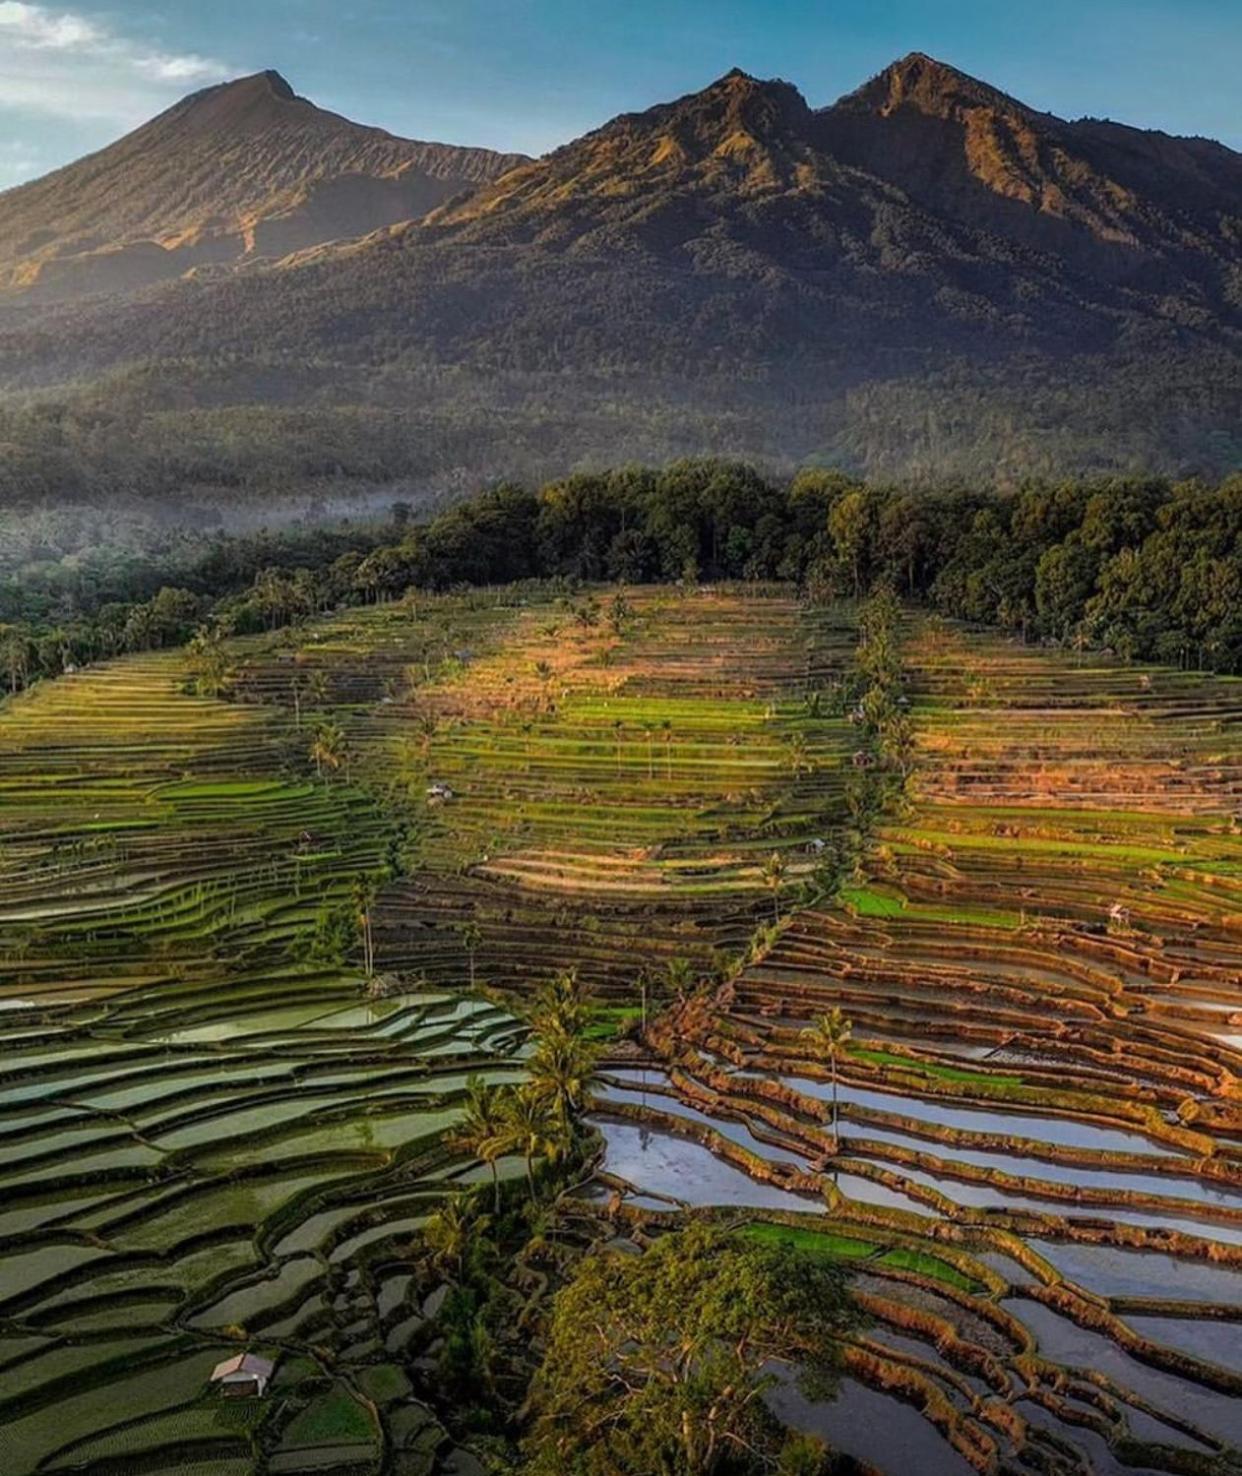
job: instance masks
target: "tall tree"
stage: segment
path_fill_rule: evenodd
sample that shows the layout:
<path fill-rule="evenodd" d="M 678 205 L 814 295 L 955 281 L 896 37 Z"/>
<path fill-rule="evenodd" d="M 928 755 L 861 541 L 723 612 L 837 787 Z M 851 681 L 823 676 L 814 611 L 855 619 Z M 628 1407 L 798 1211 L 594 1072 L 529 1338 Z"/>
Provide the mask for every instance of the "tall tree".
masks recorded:
<path fill-rule="evenodd" d="M 500 1214 L 500 1190 L 497 1163 L 505 1152 L 507 1121 L 504 1105 L 504 1094 L 499 1088 L 487 1085 L 481 1076 L 473 1075 L 468 1078 L 464 1116 L 459 1124 L 446 1135 L 447 1144 L 457 1151 L 468 1153 L 489 1167 L 492 1179 L 494 1213 Z"/>
<path fill-rule="evenodd" d="M 820 1016 L 801 1032 L 802 1038 L 816 1054 L 829 1063 L 831 1075 L 832 1107 L 831 1123 L 834 1151 L 839 1145 L 838 1122 L 838 1059 L 852 1037 L 852 1021 L 845 1018 L 840 1006 L 834 1006 L 825 1014 Z"/>
<path fill-rule="evenodd" d="M 841 1266 L 827 1257 L 749 1240 L 705 1224 L 663 1236 L 641 1256 L 604 1251 L 584 1258 L 555 1301 L 544 1360 L 532 1387 L 533 1427 L 527 1443 L 530 1476 L 709 1476 L 716 1472 L 774 1469 L 785 1435 L 763 1398 L 779 1381 L 773 1365 L 793 1365 L 807 1397 L 828 1398 L 835 1384 L 840 1338 L 858 1323 Z"/>

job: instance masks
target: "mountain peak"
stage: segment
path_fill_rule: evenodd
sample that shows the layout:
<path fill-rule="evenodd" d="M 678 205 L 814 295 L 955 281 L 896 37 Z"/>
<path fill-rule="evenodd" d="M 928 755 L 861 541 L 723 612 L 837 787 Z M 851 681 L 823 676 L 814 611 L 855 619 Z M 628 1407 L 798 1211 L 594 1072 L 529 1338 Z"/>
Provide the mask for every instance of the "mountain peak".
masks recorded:
<path fill-rule="evenodd" d="M 619 125 L 629 132 L 675 132 L 682 147 L 694 152 L 715 149 L 724 140 L 739 134 L 764 142 L 793 134 L 804 134 L 813 115 L 801 92 L 792 84 L 780 79 L 760 79 L 736 67 L 701 90 L 638 114 L 625 115 L 606 128 Z"/>
<path fill-rule="evenodd" d="M 266 83 L 275 96 L 288 100 L 294 100 L 296 95 L 293 89 L 286 79 L 277 70 L 267 69 L 256 75 Z"/>
<path fill-rule="evenodd" d="M 1033 111 L 1012 97 L 956 68 L 925 53 L 914 51 L 893 63 L 856 91 L 843 98 L 836 106 L 843 109 L 875 112 L 885 116 L 903 107 L 910 107 L 931 116 L 944 118 L 958 116 L 966 109 L 984 107 L 1015 115 L 1034 116 Z"/>
<path fill-rule="evenodd" d="M 126 291 L 191 271 L 220 272 L 420 218 L 447 200 L 495 178 L 519 161 L 518 157 L 402 139 L 318 108 L 297 93 L 279 72 L 268 69 L 195 92 L 100 152 L 8 194 L 0 208 L 0 290 L 31 292 L 45 300 L 112 290 Z"/>

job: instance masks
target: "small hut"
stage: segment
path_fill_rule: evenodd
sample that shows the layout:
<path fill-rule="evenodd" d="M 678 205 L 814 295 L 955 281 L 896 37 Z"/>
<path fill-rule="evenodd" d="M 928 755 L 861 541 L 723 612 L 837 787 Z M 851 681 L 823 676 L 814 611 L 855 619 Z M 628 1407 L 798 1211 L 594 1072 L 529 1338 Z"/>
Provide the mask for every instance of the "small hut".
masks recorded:
<path fill-rule="evenodd" d="M 262 1397 L 274 1370 L 273 1362 L 252 1353 L 243 1353 L 224 1361 L 216 1366 L 211 1376 L 211 1382 L 220 1386 L 221 1394 L 226 1397 Z"/>

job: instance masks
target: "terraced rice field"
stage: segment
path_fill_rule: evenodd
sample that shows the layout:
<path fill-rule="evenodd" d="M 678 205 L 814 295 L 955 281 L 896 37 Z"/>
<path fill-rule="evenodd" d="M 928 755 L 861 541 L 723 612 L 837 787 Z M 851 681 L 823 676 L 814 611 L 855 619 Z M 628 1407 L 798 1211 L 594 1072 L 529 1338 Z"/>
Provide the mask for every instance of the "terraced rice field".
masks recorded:
<path fill-rule="evenodd" d="M 1242 895 L 1239 891 L 1242 682 L 1077 659 L 912 617 L 904 650 L 919 752 L 915 803 L 876 836 L 865 877 L 846 889 L 841 907 L 799 910 L 771 949 L 714 998 L 661 1025 L 662 1069 L 612 1073 L 602 1093 L 610 1165 L 646 1204 L 760 1205 L 768 1228 L 854 1259 L 874 1324 L 848 1352 L 849 1385 L 837 1406 L 806 1410 L 791 1390 L 778 1401 L 786 1416 L 886 1470 L 1091 1472 L 1232 1470 L 1242 1438 L 1242 1054 Z M 801 1033 L 808 1021 L 836 1005 L 853 1021 L 853 1037 L 839 1058 L 840 1151 L 831 1130 L 831 1070 Z M 877 1395 L 896 1395 L 922 1415 L 878 1419 Z"/>
<path fill-rule="evenodd" d="M 355 969 L 313 964 L 308 953 L 317 911 L 345 902 L 357 875 L 375 869 L 401 840 L 402 812 L 356 776 L 317 783 L 307 757 L 308 734 L 282 705 L 189 696 L 180 655 L 137 657 L 66 678 L 6 705 L 0 720 L 0 1020 L 0 1468 L 9 1476 L 43 1470 L 232 1472 L 457 1468 L 451 1444 L 402 1371 L 426 1336 L 426 1309 L 410 1295 L 409 1245 L 447 1185 L 476 1169 L 443 1147 L 470 1072 L 514 1079 L 523 1032 L 503 1008 L 442 990 L 412 989 L 390 998 L 365 998 Z M 275 1396 L 227 1405 L 206 1393 L 209 1370 L 241 1346 L 277 1360 Z M 348 726 L 363 765 L 370 710 L 381 702 L 366 683 L 351 691 L 342 653 L 336 689 L 318 699 Z M 353 649 L 392 656 L 390 611 L 354 618 Z M 307 634 L 317 661 L 347 634 L 343 620 Z M 240 643 L 237 658 L 262 668 L 283 646 L 268 640 Z M 429 626 L 405 613 L 398 653 L 420 648 Z"/>
<path fill-rule="evenodd" d="M 657 1019 L 646 1065 L 611 1061 L 598 1084 L 604 1178 L 625 1216 L 658 1216 L 688 1205 L 849 1260 L 873 1322 L 851 1347 L 841 1399 L 807 1407 L 791 1386 L 773 1397 L 783 1415 L 883 1473 L 1218 1472 L 1242 1437 L 1242 1096 L 1241 684 L 1039 651 L 911 615 L 903 653 L 919 748 L 913 808 L 885 822 L 839 906 L 812 905 L 806 886 L 844 813 L 854 737 L 844 697 L 856 642 L 852 609 L 812 610 L 783 589 L 631 590 L 614 620 L 610 600 L 535 588 L 437 597 L 330 616 L 297 632 L 236 641 L 233 699 L 190 696 L 178 654 L 127 659 L 38 689 L 0 712 L 0 1019 L 0 1399 L 5 1471 L 464 1471 L 411 1380 L 427 1337 L 427 1308 L 411 1297 L 410 1246 L 446 1184 L 479 1171 L 443 1148 L 470 1070 L 509 1080 L 521 1073 L 522 1028 L 491 996 L 574 966 L 600 994 L 602 1034 L 636 1010 L 642 973 L 654 1015 L 679 967 L 730 981 Z M 379 968 L 403 981 L 391 997 L 368 997 L 356 965 L 313 962 L 315 918 L 380 865 L 392 870 L 375 910 Z M 273 1396 L 225 1408 L 204 1393 L 206 1372 L 240 1346 L 277 1358 Z M 855 1025 L 839 1064 L 839 1151 L 834 1151 L 831 1072 L 800 1032 L 835 1004 Z M 320 781 L 308 756 L 313 723 L 338 722 L 348 747 L 340 768 Z"/>
<path fill-rule="evenodd" d="M 499 986 L 521 987 L 557 968 L 575 968 L 600 995 L 632 994 L 640 967 L 660 975 L 678 957 L 706 970 L 720 954 L 739 953 L 771 906 L 761 871 L 774 850 L 788 858 L 787 888 L 813 867 L 809 851 L 841 804 L 847 724 L 825 704 L 808 707 L 808 694 L 830 692 L 849 660 L 854 638 L 847 615 L 812 611 L 783 591 L 706 591 L 687 597 L 665 590 L 635 590 L 619 630 L 607 617 L 607 602 L 592 626 L 555 607 L 529 612 L 494 653 L 412 694 L 402 715 L 421 736 L 399 740 L 430 783 L 448 786 L 453 798 L 428 806 L 417 866 L 406 883 L 387 893 L 380 926 L 382 950 L 393 965 L 435 983 L 460 978 L 469 967 L 461 929 L 477 926 L 476 973 Z"/>
<path fill-rule="evenodd" d="M 196 696 L 179 652 L 129 658 L 39 687 L 0 712 L 0 1020 L 0 1415 L 5 1476 L 37 1471 L 464 1470 L 406 1373 L 428 1341 L 427 1307 L 411 1297 L 410 1253 L 420 1225 L 453 1179 L 479 1172 L 443 1147 L 472 1071 L 500 1081 L 520 1075 L 523 1031 L 506 1009 L 462 990 L 468 982 L 522 984 L 566 963 L 631 996 L 635 967 L 744 945 L 775 902 L 759 871 L 773 848 L 790 855 L 789 891 L 840 792 L 840 720 L 813 714 L 806 695 L 833 681 L 850 647 L 848 623 L 802 610 L 787 594 L 635 592 L 624 621 L 580 619 L 568 601 L 542 590 L 443 597 L 330 616 L 300 631 L 234 641 L 230 700 Z M 369 997 L 355 966 L 312 961 L 318 915 L 348 903 L 358 876 L 394 870 L 379 905 L 380 968 L 402 975 L 398 993 Z M 274 1398 L 226 1406 L 205 1391 L 209 1369 L 240 1346 L 277 1360 Z M 314 725 L 326 717 L 342 729 L 346 749 L 335 771 L 318 777 L 309 754 Z M 467 959 L 460 923 L 478 925 L 477 959 Z"/>

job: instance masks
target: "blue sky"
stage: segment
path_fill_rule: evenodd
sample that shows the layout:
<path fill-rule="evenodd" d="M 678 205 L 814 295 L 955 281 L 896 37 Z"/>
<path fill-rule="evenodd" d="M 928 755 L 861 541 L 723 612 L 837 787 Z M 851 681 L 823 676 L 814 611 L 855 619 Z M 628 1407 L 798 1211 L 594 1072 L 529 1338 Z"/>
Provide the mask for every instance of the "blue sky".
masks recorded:
<path fill-rule="evenodd" d="M 66 5 L 0 0 L 0 189 L 34 176 L 109 142 L 190 90 L 270 66 L 317 103 L 412 137 L 539 153 L 615 115 L 698 88 L 732 67 L 794 81 L 815 106 L 831 101 L 909 50 L 925 50 L 1040 107 L 1069 116 L 1092 114 L 1176 132 L 1208 134 L 1242 149 L 1242 0 L 1048 0 L 1018 7 L 1001 0 L 501 0 L 71 0 Z"/>

